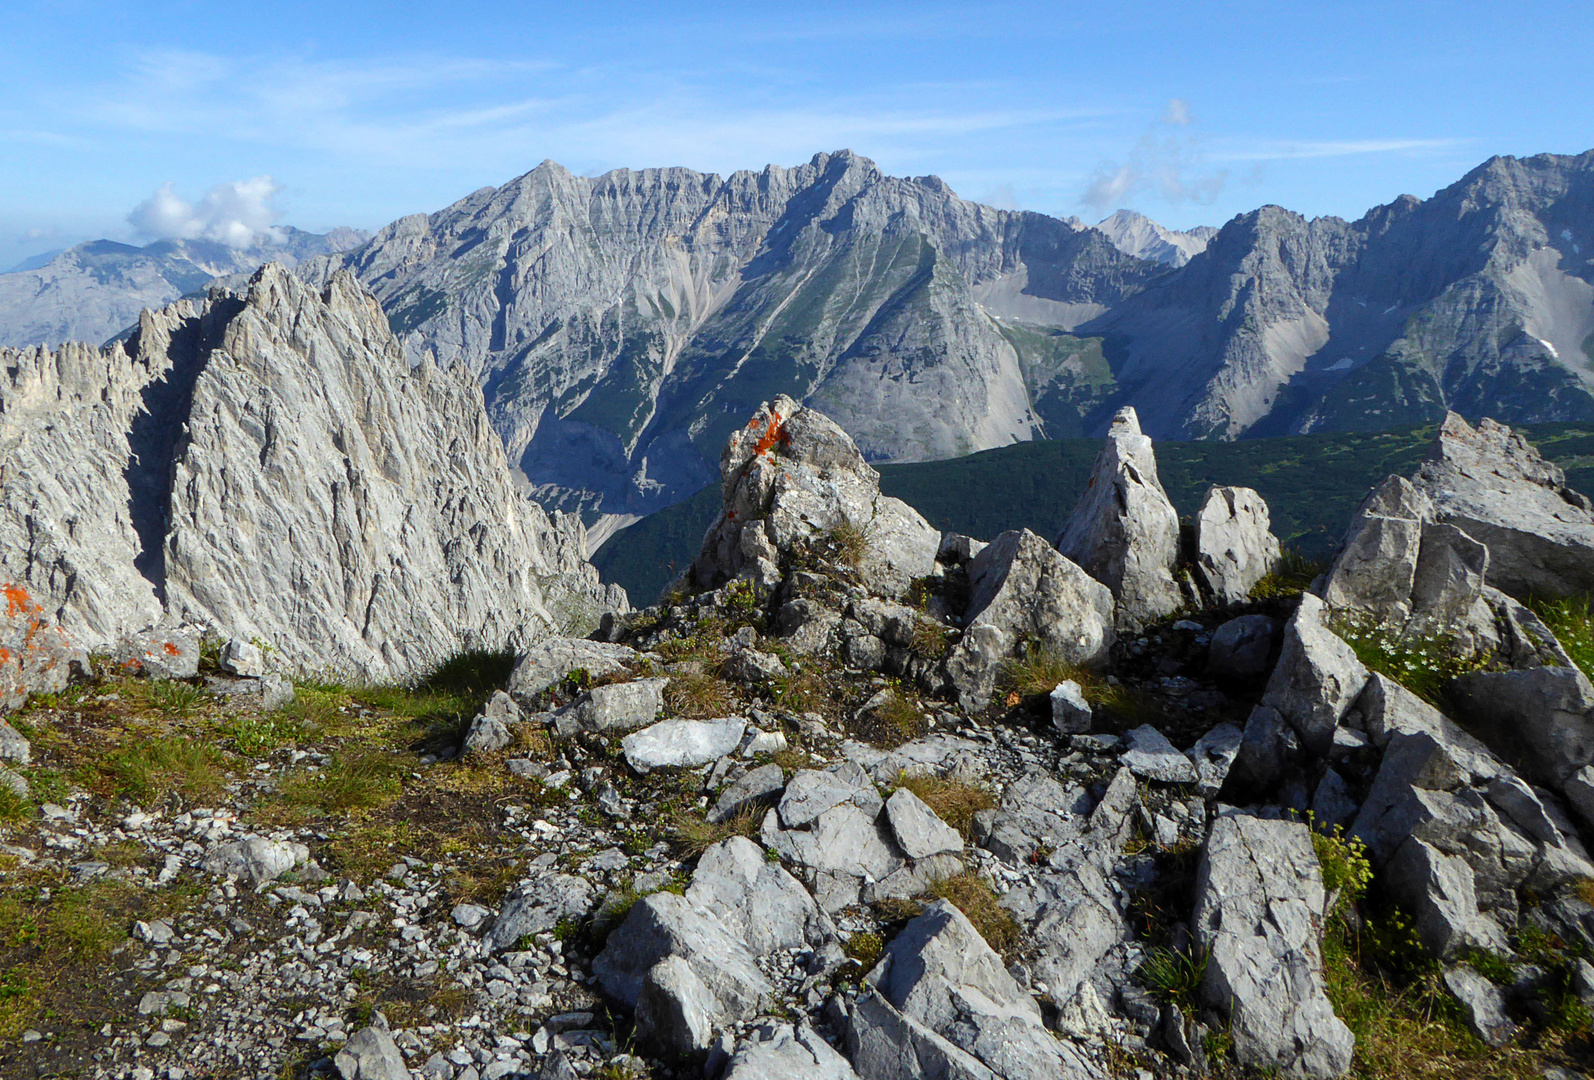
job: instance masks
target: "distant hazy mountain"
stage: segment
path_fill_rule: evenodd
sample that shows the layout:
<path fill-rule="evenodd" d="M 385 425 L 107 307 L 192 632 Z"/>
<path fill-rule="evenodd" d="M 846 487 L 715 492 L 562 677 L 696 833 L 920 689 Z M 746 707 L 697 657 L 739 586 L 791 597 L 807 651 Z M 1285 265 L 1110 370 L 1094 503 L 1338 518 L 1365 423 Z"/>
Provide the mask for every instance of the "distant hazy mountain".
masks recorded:
<path fill-rule="evenodd" d="M 352 248 L 367 240 L 370 233 L 341 227 L 322 235 L 284 228 L 285 242 L 238 249 L 209 240 L 162 240 L 140 248 L 107 240 L 88 242 L 54 254 L 27 261 L 11 272 L 0 274 L 0 346 L 55 345 L 71 340 L 99 343 L 137 322 L 141 309 L 158 308 L 183 295 L 202 289 L 214 277 L 250 272 L 269 259 L 293 265 L 304 259 Z"/>
<path fill-rule="evenodd" d="M 1172 267 L 1182 266 L 1202 251 L 1219 230 L 1209 226 L 1200 226 L 1188 231 L 1171 230 L 1135 211 L 1122 209 L 1098 223 L 1095 228 L 1107 234 L 1120 250 L 1140 258 L 1147 259 Z"/>
<path fill-rule="evenodd" d="M 844 425 L 870 459 L 913 460 L 948 457 L 1048 434 L 1080 434 L 1111 377 L 1098 344 L 1069 337 L 1068 327 L 1108 312 L 1168 269 L 1120 252 L 1103 233 L 1033 213 L 1000 210 L 961 200 L 937 177 L 892 178 L 851 152 L 817 155 L 806 165 L 719 176 L 682 169 L 618 170 L 597 178 L 577 177 L 550 161 L 499 189 L 484 189 L 436 214 L 402 218 L 359 249 L 305 266 L 306 275 L 346 265 L 376 292 L 413 360 L 428 352 L 477 372 L 498 431 L 545 503 L 595 514 L 639 515 L 684 498 L 717 476 L 719 448 L 760 402 L 782 391 L 813 404 Z"/>

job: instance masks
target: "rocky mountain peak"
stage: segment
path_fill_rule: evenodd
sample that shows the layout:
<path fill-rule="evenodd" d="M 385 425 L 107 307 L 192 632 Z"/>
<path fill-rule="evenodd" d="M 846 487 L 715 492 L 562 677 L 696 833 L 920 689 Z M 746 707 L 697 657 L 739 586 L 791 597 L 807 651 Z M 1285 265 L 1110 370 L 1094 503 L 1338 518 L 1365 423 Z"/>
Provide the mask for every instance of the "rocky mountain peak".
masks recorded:
<path fill-rule="evenodd" d="M 154 623 L 189 625 L 268 643 L 288 667 L 391 679 L 424 671 L 467 643 L 493 648 L 595 623 L 599 610 L 625 606 L 623 595 L 601 587 L 585 556 L 579 521 L 548 515 L 517 492 L 473 379 L 428 365 L 410 369 L 376 300 L 345 270 L 315 289 L 277 263 L 256 271 L 243 294 L 217 289 L 201 306 L 186 301 L 142 315 L 136 335 L 102 355 L 77 345 L 5 356 L 14 373 L 0 400 L 15 469 L 0 526 L 0 566 L 7 578 L 24 584 L 79 644 L 100 649 Z M 57 403 L 48 414 L 26 406 L 45 394 Z"/>

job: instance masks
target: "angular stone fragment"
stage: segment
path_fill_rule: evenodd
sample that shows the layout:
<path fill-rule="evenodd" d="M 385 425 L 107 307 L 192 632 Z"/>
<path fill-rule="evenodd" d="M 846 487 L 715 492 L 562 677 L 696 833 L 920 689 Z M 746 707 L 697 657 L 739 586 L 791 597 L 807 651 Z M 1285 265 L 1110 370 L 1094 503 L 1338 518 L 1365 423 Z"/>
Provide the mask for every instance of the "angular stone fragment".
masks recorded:
<path fill-rule="evenodd" d="M 722 1016 L 732 1022 L 752 1016 L 765 1005 L 773 989 L 744 943 L 731 936 L 717 918 L 677 894 L 662 892 L 644 897 L 634 905 L 623 923 L 612 932 L 592 966 L 605 991 L 617 1000 L 634 1008 L 647 973 L 660 961 L 673 955 L 685 961 L 718 1005 Z"/>
<path fill-rule="evenodd" d="M 199 635 L 189 628 L 168 629 L 154 628 L 124 635 L 110 650 L 109 660 L 114 669 L 123 674 L 161 679 L 189 679 L 197 675 L 200 656 Z"/>
<path fill-rule="evenodd" d="M 1209 730 L 1185 753 L 1196 769 L 1197 792 L 1204 798 L 1214 798 L 1222 787 L 1237 756 L 1244 738 L 1244 731 L 1232 724 L 1222 723 Z"/>
<path fill-rule="evenodd" d="M 621 744 L 627 763 L 639 772 L 668 767 L 691 767 L 708 763 L 733 752 L 737 749 L 746 730 L 746 721 L 740 718 L 726 718 L 710 720 L 691 720 L 676 718 L 662 721 L 625 736 Z"/>
<path fill-rule="evenodd" d="M 1469 966 L 1458 965 L 1446 969 L 1443 976 L 1447 988 L 1462 1006 L 1462 1015 L 1468 1027 L 1481 1041 L 1490 1046 L 1499 1047 L 1510 1041 L 1517 1028 L 1506 1015 L 1504 994 L 1487 979 Z"/>
<path fill-rule="evenodd" d="M 871 819 L 884 803 L 869 777 L 858 765 L 848 762 L 829 770 L 798 770 L 787 784 L 778 808 L 780 823 L 789 829 L 808 825 L 832 807 L 849 802 L 860 807 Z"/>
<path fill-rule="evenodd" d="M 24 765 L 31 763 L 31 743 L 6 721 L 0 718 L 0 759 Z"/>
<path fill-rule="evenodd" d="M 1270 530 L 1270 517 L 1267 503 L 1251 488 L 1216 486 L 1210 488 L 1195 519 L 1196 545 L 1196 569 L 1219 604 L 1243 603 L 1259 581 L 1274 571 L 1280 560 L 1280 545 Z"/>
<path fill-rule="evenodd" d="M 664 1056 L 674 1057 L 706 1051 L 712 1042 L 716 1026 L 723 1020 L 723 1011 L 717 999 L 686 961 L 670 954 L 649 968 L 642 981 L 635 1005 L 635 1030 L 638 1040 Z"/>
<path fill-rule="evenodd" d="M 486 938 L 489 951 L 495 953 L 514 948 L 523 937 L 553 929 L 564 919 L 583 919 L 592 908 L 596 897 L 593 885 L 583 878 L 567 874 L 557 873 L 540 875 L 525 882 L 508 896 L 500 909 Z"/>
<path fill-rule="evenodd" d="M 1065 680 L 1057 685 L 1050 695 L 1052 727 L 1061 734 L 1074 734 L 1089 733 L 1092 723 L 1093 711 L 1079 683 L 1073 680 Z"/>
<path fill-rule="evenodd" d="M 899 597 L 914 579 L 932 572 L 941 535 L 907 504 L 880 494 L 878 474 L 867 464 L 850 437 L 828 417 L 783 395 L 761 406 L 747 427 L 732 434 L 722 453 L 720 466 L 723 509 L 687 574 L 698 587 L 715 588 L 743 573 L 765 580 L 780 578 L 774 561 L 789 558 L 800 549 L 848 536 L 840 557 L 855 562 L 860 578 L 873 593 Z"/>
<path fill-rule="evenodd" d="M 947 659 L 947 669 L 964 703 L 977 710 L 990 702 L 1001 667 L 1026 643 L 1053 652 L 1070 663 L 1092 665 L 1103 659 L 1113 642 L 1113 599 L 1109 590 L 1028 530 L 1001 534 L 969 564 L 970 594 L 963 637 Z"/>
<path fill-rule="evenodd" d="M 1447 413 L 1428 461 L 1419 468 L 1413 483 L 1432 500 L 1432 520 L 1456 526 L 1489 549 L 1488 583 L 1514 596 L 1580 594 L 1594 590 L 1594 509 L 1587 498 L 1567 487 L 1563 470 L 1544 460 L 1526 439 L 1488 418 L 1474 428 L 1455 413 Z"/>
<path fill-rule="evenodd" d="M 381 1027 L 369 1026 L 358 1030 L 335 1055 L 334 1063 L 342 1080 L 410 1080 L 410 1072 L 404 1062 L 403 1057 L 390 1034 Z"/>
<path fill-rule="evenodd" d="M 1116 626 L 1124 630 L 1135 630 L 1177 610 L 1184 600 L 1172 574 L 1179 555 L 1179 518 L 1160 484 L 1150 438 L 1141 433 L 1135 409 L 1125 406 L 1115 416 L 1090 480 L 1057 541 L 1057 550 L 1110 589 L 1117 602 Z"/>
<path fill-rule="evenodd" d="M 514 741 L 513 729 L 526 721 L 524 716 L 509 694 L 503 691 L 496 691 L 484 707 L 482 713 L 474 717 L 467 731 L 462 748 L 463 753 L 493 753 L 508 748 Z"/>
<path fill-rule="evenodd" d="M 1265 673 L 1279 629 L 1277 620 L 1265 615 L 1245 615 L 1224 622 L 1213 633 L 1208 650 L 1208 672 L 1214 676 L 1233 678 L 1251 678 Z"/>
<path fill-rule="evenodd" d="M 576 702 L 555 714 L 554 724 L 556 732 L 562 739 L 581 731 L 596 733 L 631 730 L 652 723 L 663 706 L 663 691 L 669 680 L 663 676 L 596 686 Z"/>
<path fill-rule="evenodd" d="M 1032 996 L 1015 982 L 995 953 L 958 909 L 946 901 L 935 901 L 905 927 L 890 945 L 866 981 L 899 1016 L 944 1041 L 928 1047 L 933 1056 L 951 1065 L 973 1059 L 994 1075 L 1012 1080 L 1047 1080 L 1101 1076 L 1090 1060 L 1047 1032 Z M 897 1043 L 897 1061 L 925 1061 L 924 1038 L 905 1024 L 870 1022 L 865 1014 L 848 1038 L 849 1048 L 858 1047 L 853 1056 L 861 1077 L 916 1075 L 895 1071 L 878 1061 L 884 1044 Z M 926 1075 L 977 1076 L 989 1075 L 972 1069 L 962 1072 L 953 1070 Z M 948 1054 L 944 1044 L 949 1044 L 962 1054 Z"/>
<path fill-rule="evenodd" d="M 763 806 L 779 798 L 786 784 L 782 767 L 772 762 L 749 772 L 725 788 L 706 816 L 710 824 L 718 824 L 750 809 Z"/>
<path fill-rule="evenodd" d="M 804 887 L 778 864 L 771 863 L 757 844 L 741 836 L 711 846 L 701 857 L 685 896 L 691 903 L 717 915 L 732 937 L 745 943 L 755 955 L 767 956 L 779 950 L 817 946 L 835 938 L 835 928 Z"/>
<path fill-rule="evenodd" d="M 203 870 L 212 874 L 236 877 L 249 886 L 258 887 L 307 862 L 309 857 L 308 848 L 301 844 L 281 842 L 258 836 L 251 836 L 217 845 L 207 853 L 202 862 Z"/>
<path fill-rule="evenodd" d="M 253 643 L 234 638 L 229 640 L 223 645 L 219 659 L 219 666 L 225 671 L 237 676 L 258 678 L 265 673 L 265 656 L 261 649 Z"/>
<path fill-rule="evenodd" d="M 1282 651 L 1261 702 L 1284 718 L 1313 753 L 1326 756 L 1332 745 L 1334 731 L 1366 685 L 1369 674 L 1350 647 L 1324 624 L 1324 601 L 1304 593 L 1296 611 L 1287 624 Z"/>
<path fill-rule="evenodd" d="M 919 859 L 941 854 L 955 854 L 963 852 L 963 836 L 943 821 L 908 788 L 900 788 L 885 802 L 885 812 L 899 848 L 911 859 Z"/>
<path fill-rule="evenodd" d="M 795 1026 L 783 1023 L 765 1025 L 737 1044 L 726 1071 L 719 1080 L 859 1080 L 847 1061 L 805 1022 Z"/>
<path fill-rule="evenodd" d="M 638 659 L 639 654 L 627 645 L 556 636 L 547 638 L 530 646 L 518 659 L 511 673 L 508 690 L 512 695 L 523 700 L 531 698 L 564 679 L 572 672 L 584 669 L 590 678 L 596 679 L 623 671 L 626 665 Z"/>
<path fill-rule="evenodd" d="M 723 668 L 724 677 L 730 681 L 747 685 L 754 685 L 782 678 L 788 674 L 786 666 L 778 657 L 753 649 L 740 649 L 733 652 L 725 661 Z"/>
<path fill-rule="evenodd" d="M 818 815 L 808 829 L 780 829 L 778 812 L 767 814 L 762 829 L 762 841 L 788 863 L 805 869 L 819 905 L 830 914 L 857 902 L 865 885 L 883 881 L 905 864 L 878 806 L 873 813 L 866 813 L 851 802 L 841 802 Z"/>
<path fill-rule="evenodd" d="M 1391 476 L 1370 493 L 1352 520 L 1344 542 L 1325 579 L 1321 597 L 1332 607 L 1370 612 L 1382 619 L 1402 622 L 1410 615 L 1410 601 L 1422 539 L 1424 518 L 1430 513 L 1430 501 L 1402 477 Z"/>
<path fill-rule="evenodd" d="M 1154 781 L 1166 783 L 1194 783 L 1197 779 L 1197 771 L 1189 758 L 1175 749 L 1162 733 L 1150 725 L 1143 725 L 1126 733 L 1125 738 L 1128 748 L 1119 760 L 1136 775 Z"/>
<path fill-rule="evenodd" d="M 1518 761 L 1527 775 L 1557 791 L 1581 769 L 1594 762 L 1594 684 L 1576 667 L 1536 667 L 1512 671 L 1472 671 L 1459 676 L 1448 690 L 1458 716 L 1509 759 Z"/>
<path fill-rule="evenodd" d="M 1307 827 L 1300 823 L 1266 820 L 1231 811 L 1214 821 L 1197 873 L 1196 900 L 1191 923 L 1198 945 L 1210 951 L 1201 992 L 1211 1005 L 1228 1011 L 1237 1061 L 1256 1068 L 1275 1068 L 1287 1075 L 1306 1077 L 1339 1077 L 1350 1068 L 1355 1039 L 1335 1014 L 1324 992 L 1319 937 L 1325 897 L 1317 860 Z"/>

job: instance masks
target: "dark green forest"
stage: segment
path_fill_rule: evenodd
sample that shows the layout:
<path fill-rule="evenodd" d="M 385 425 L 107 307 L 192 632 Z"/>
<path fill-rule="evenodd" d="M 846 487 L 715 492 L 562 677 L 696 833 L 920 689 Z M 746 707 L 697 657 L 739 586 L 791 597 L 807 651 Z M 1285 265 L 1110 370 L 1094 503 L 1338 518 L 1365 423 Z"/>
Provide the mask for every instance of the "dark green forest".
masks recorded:
<path fill-rule="evenodd" d="M 1212 484 L 1253 487 L 1269 502 L 1274 532 L 1286 546 L 1312 559 L 1332 555 L 1345 526 L 1369 489 L 1389 474 L 1410 475 L 1427 454 L 1436 427 L 1431 425 L 1376 433 L 1345 432 L 1221 442 L 1160 442 L 1155 446 L 1161 482 L 1182 517 L 1192 516 Z M 912 505 L 935 526 L 988 540 L 1007 529 L 1028 528 L 1050 539 L 1061 529 L 1088 477 L 1102 440 L 1081 438 L 1022 443 L 945 461 L 879 466 L 882 491 Z M 621 584 L 638 607 L 653 601 L 672 577 L 696 555 L 704 534 L 720 510 L 717 484 L 614 535 L 592 556 L 605 581 Z M 1546 456 L 1566 469 L 1571 487 L 1594 493 L 1594 430 L 1587 425 L 1560 424 L 1521 429 Z"/>

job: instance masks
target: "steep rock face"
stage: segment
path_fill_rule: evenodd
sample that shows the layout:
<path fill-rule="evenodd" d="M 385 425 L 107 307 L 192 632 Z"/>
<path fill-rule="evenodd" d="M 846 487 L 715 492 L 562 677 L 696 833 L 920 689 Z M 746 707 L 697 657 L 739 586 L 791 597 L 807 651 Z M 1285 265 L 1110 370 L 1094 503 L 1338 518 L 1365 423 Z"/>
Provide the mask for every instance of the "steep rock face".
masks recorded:
<path fill-rule="evenodd" d="M 1204 249 L 1219 230 L 1209 226 L 1200 226 L 1188 231 L 1170 229 L 1134 211 L 1119 210 L 1093 227 L 1108 235 L 1119 249 L 1129 254 L 1173 267 L 1182 266 Z"/>
<path fill-rule="evenodd" d="M 92 241 L 64 250 L 40 265 L 0 274 L 0 346 L 59 345 L 71 341 L 101 342 L 137 323 L 142 309 L 159 307 L 203 289 L 213 278 L 250 272 L 269 259 L 293 266 L 297 261 L 351 249 L 369 239 L 369 232 L 337 227 L 323 235 L 285 227 L 280 243 L 267 240 L 241 249 L 214 240 L 161 240 L 141 248 L 106 240 Z"/>
<path fill-rule="evenodd" d="M 1116 390 L 1137 405 L 1154 436 L 1224 437 L 1326 428 L 1371 430 L 1441 418 L 1448 407 L 1470 417 L 1490 415 L 1517 422 L 1588 419 L 1594 416 L 1587 361 L 1594 324 L 1594 240 L 1588 229 L 1594 204 L 1594 152 L 1576 156 L 1495 157 L 1427 201 L 1406 196 L 1351 223 L 1335 218 L 1307 219 L 1272 205 L 1230 221 L 1189 264 L 1080 330 L 1117 341 Z"/>
<path fill-rule="evenodd" d="M 587 627 L 623 598 L 604 591 L 583 556 L 579 523 L 549 517 L 516 491 L 474 383 L 426 364 L 409 369 L 375 301 L 348 275 L 335 275 L 319 293 L 272 263 L 253 277 L 246 295 L 218 293 L 200 309 L 186 301 L 143 316 L 134 338 L 101 354 L 78 346 L 0 355 L 9 379 L 0 402 L 7 459 L 0 569 L 25 584 L 66 631 L 91 648 L 162 618 L 211 626 L 232 637 L 263 639 L 291 666 L 377 678 L 412 675 L 463 646 L 534 640 L 559 627 Z M 79 435 L 87 452 L 62 452 Z"/>
<path fill-rule="evenodd" d="M 1172 574 L 1180 548 L 1178 516 L 1159 481 L 1151 439 L 1142 433 L 1135 410 L 1127 406 L 1116 415 L 1089 482 L 1057 541 L 1059 551 L 1109 588 L 1117 602 L 1116 618 L 1120 629 L 1134 630 L 1177 609 L 1183 598 Z"/>
<path fill-rule="evenodd" d="M 712 481 L 714 456 L 737 420 L 781 392 L 832 415 L 870 459 L 912 460 L 961 454 L 1050 431 L 1033 412 L 1031 397 L 1089 398 L 1105 364 L 1051 334 L 1101 312 L 1164 270 L 1118 251 L 1105 235 L 1037 214 L 1001 211 L 960 200 L 937 178 L 893 179 L 851 152 L 818 155 L 806 165 L 718 176 L 681 169 L 618 170 L 596 178 L 577 177 L 551 161 L 498 189 L 484 189 L 434 215 L 402 218 L 357 251 L 323 260 L 305 273 L 351 268 L 380 298 L 412 361 L 431 353 L 443 367 L 463 362 L 482 381 L 495 427 L 545 502 L 623 515 L 648 513 Z"/>

